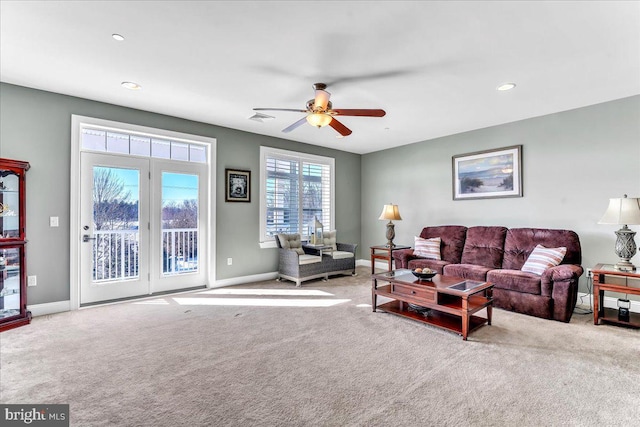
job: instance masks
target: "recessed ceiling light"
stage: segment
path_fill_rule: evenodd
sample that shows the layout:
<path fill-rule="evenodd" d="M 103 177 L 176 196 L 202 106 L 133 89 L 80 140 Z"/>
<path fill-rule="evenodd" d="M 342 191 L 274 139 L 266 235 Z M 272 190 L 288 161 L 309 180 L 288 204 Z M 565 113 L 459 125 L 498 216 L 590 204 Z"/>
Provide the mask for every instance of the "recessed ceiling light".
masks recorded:
<path fill-rule="evenodd" d="M 516 87 L 516 84 L 514 83 L 503 83 L 496 88 L 496 90 L 501 91 L 507 91 L 512 89 Z"/>
<path fill-rule="evenodd" d="M 120 35 L 121 34 L 114 33 L 113 35 L 112 33 L 112 38 L 117 41 L 123 41 L 125 40 L 124 36 Z"/>
<path fill-rule="evenodd" d="M 126 82 L 126 81 L 121 83 L 122 87 L 132 90 L 140 90 L 141 88 L 142 87 L 138 84 L 134 82 Z"/>

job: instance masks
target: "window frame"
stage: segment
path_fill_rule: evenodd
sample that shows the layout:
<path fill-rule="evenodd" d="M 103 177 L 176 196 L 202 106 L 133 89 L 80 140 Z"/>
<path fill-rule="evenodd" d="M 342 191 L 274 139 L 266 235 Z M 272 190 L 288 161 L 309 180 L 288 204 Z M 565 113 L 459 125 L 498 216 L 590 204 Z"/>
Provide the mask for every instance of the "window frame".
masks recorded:
<path fill-rule="evenodd" d="M 299 189 L 302 189 L 302 179 L 303 163 L 312 163 L 325 165 L 329 167 L 330 173 L 330 181 L 329 185 L 330 197 L 330 219 L 331 229 L 336 229 L 335 214 L 335 158 L 263 146 L 260 146 L 260 176 L 259 243 L 261 248 L 273 248 L 277 247 L 274 236 L 267 236 L 267 201 L 266 203 L 267 191 L 266 187 L 267 181 L 267 158 L 275 158 L 299 162 L 300 178 L 300 182 Z M 299 205 L 300 224 L 302 224 L 303 218 L 303 197 L 298 197 Z M 300 236 L 304 239 L 306 237 L 302 231 Z"/>

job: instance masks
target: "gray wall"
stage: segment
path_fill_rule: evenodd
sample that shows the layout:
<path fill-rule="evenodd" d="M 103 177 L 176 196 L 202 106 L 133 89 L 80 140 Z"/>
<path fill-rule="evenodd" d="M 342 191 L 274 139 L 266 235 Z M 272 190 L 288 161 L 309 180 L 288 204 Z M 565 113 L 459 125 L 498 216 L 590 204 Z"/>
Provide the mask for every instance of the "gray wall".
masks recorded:
<path fill-rule="evenodd" d="M 472 225 L 503 225 L 509 227 L 531 227 L 572 229 L 579 234 L 583 250 L 583 267 L 591 267 L 600 262 L 617 262 L 614 251 L 615 231 L 619 226 L 597 224 L 607 207 L 609 198 L 620 197 L 625 193 L 632 197 L 640 197 L 640 95 L 597 105 L 431 140 L 365 155 L 362 159 L 362 246 L 367 247 L 385 242 L 385 222 L 377 220 L 384 204 L 391 202 L 398 204 L 403 220 L 396 223 L 396 243 L 413 245 L 413 239 L 424 226 L 449 224 Z M 513 198 L 452 201 L 452 156 L 477 151 L 523 144 L 523 198 Z M 631 260 L 640 266 L 640 254 Z M 585 291 L 586 279 L 581 279 L 581 291 Z M 630 226 L 635 232 L 640 231 L 640 226 Z"/>
<path fill-rule="evenodd" d="M 360 197 L 360 155 L 282 140 L 138 110 L 6 84 L 0 82 L 0 157 L 30 161 L 31 169 L 27 175 L 27 195 L 28 275 L 38 275 L 38 286 L 28 288 L 28 305 L 68 300 L 70 296 L 69 266 L 70 164 L 71 114 L 74 114 L 217 138 L 216 236 L 217 254 L 216 275 L 218 280 L 277 271 L 277 251 L 273 249 L 260 249 L 258 244 L 259 186 L 259 147 L 262 145 L 333 157 L 336 164 L 336 224 L 340 241 L 359 243 L 360 231 L 360 204 L 352 202 Z M 224 170 L 227 166 L 252 170 L 252 203 L 224 203 Z M 60 228 L 49 228 L 49 216 L 60 216 Z M 233 266 L 226 266 L 227 257 L 233 257 Z"/>
<path fill-rule="evenodd" d="M 38 287 L 28 289 L 29 305 L 69 300 L 69 187 L 71 114 L 75 114 L 217 138 L 216 240 L 218 280 L 271 272 L 277 269 L 277 255 L 274 249 L 260 249 L 258 243 L 259 146 L 263 145 L 334 157 L 336 161 L 336 226 L 341 241 L 360 243 L 359 257 L 368 259 L 368 246 L 385 243 L 385 222 L 377 220 L 383 205 L 390 202 L 399 204 L 403 220 L 396 224 L 396 242 L 410 244 L 424 225 L 445 224 L 525 226 L 574 229 L 580 236 L 583 248 L 583 266 L 592 266 L 598 262 L 616 262 L 614 247 L 616 226 L 597 224 L 611 197 L 640 196 L 640 96 L 418 143 L 362 156 L 103 103 L 0 83 L 0 156 L 30 161 L 32 167 L 27 176 L 28 274 L 38 276 Z M 451 193 L 451 156 L 517 144 L 523 144 L 524 198 L 453 201 Z M 226 166 L 252 170 L 252 203 L 225 203 L 223 189 Z M 60 228 L 49 228 L 48 216 L 60 216 Z M 233 257 L 233 266 L 226 266 L 227 257 Z M 632 260 L 640 265 L 640 255 Z"/>

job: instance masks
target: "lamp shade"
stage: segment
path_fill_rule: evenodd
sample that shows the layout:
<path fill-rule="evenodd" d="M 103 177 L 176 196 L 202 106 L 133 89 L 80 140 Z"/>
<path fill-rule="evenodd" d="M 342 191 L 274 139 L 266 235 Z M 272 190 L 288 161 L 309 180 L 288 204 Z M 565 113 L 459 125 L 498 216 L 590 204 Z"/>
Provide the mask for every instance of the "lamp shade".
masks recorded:
<path fill-rule="evenodd" d="M 379 218 L 379 220 L 400 220 L 402 219 L 399 213 L 399 209 L 397 205 L 391 204 L 386 204 L 388 205 L 384 205 L 382 212 Z"/>
<path fill-rule="evenodd" d="M 640 198 L 628 198 L 614 198 L 610 199 L 609 205 L 602 218 L 598 222 L 599 224 L 638 225 L 640 224 Z"/>

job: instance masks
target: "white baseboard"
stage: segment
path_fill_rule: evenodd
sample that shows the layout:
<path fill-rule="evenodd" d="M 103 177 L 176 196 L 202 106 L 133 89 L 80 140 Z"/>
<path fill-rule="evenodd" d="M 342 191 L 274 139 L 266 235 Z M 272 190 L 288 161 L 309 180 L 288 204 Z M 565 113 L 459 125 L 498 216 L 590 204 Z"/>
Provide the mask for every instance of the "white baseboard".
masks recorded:
<path fill-rule="evenodd" d="M 375 264 L 375 268 L 378 269 L 388 270 L 388 262 L 384 261 L 376 261 Z M 356 266 L 364 266 L 371 267 L 371 261 L 368 259 L 360 259 L 356 261 Z"/>
<path fill-rule="evenodd" d="M 578 293 L 578 303 L 581 305 L 589 305 L 593 308 L 592 294 Z M 618 309 L 617 298 L 609 297 L 605 296 L 604 301 L 604 307 Z M 631 311 L 634 312 L 640 313 L 640 301 L 631 300 Z"/>
<path fill-rule="evenodd" d="M 243 276 L 220 280 L 216 280 L 215 283 L 210 286 L 210 288 L 216 288 L 235 285 L 255 282 L 262 281 L 273 280 L 278 277 L 278 272 L 271 272 L 269 273 L 265 273 L 247 276 Z"/>
<path fill-rule="evenodd" d="M 34 317 L 70 311 L 70 299 L 65 301 L 60 301 L 48 303 L 29 305 L 27 306 L 27 310 L 31 312 Z"/>

